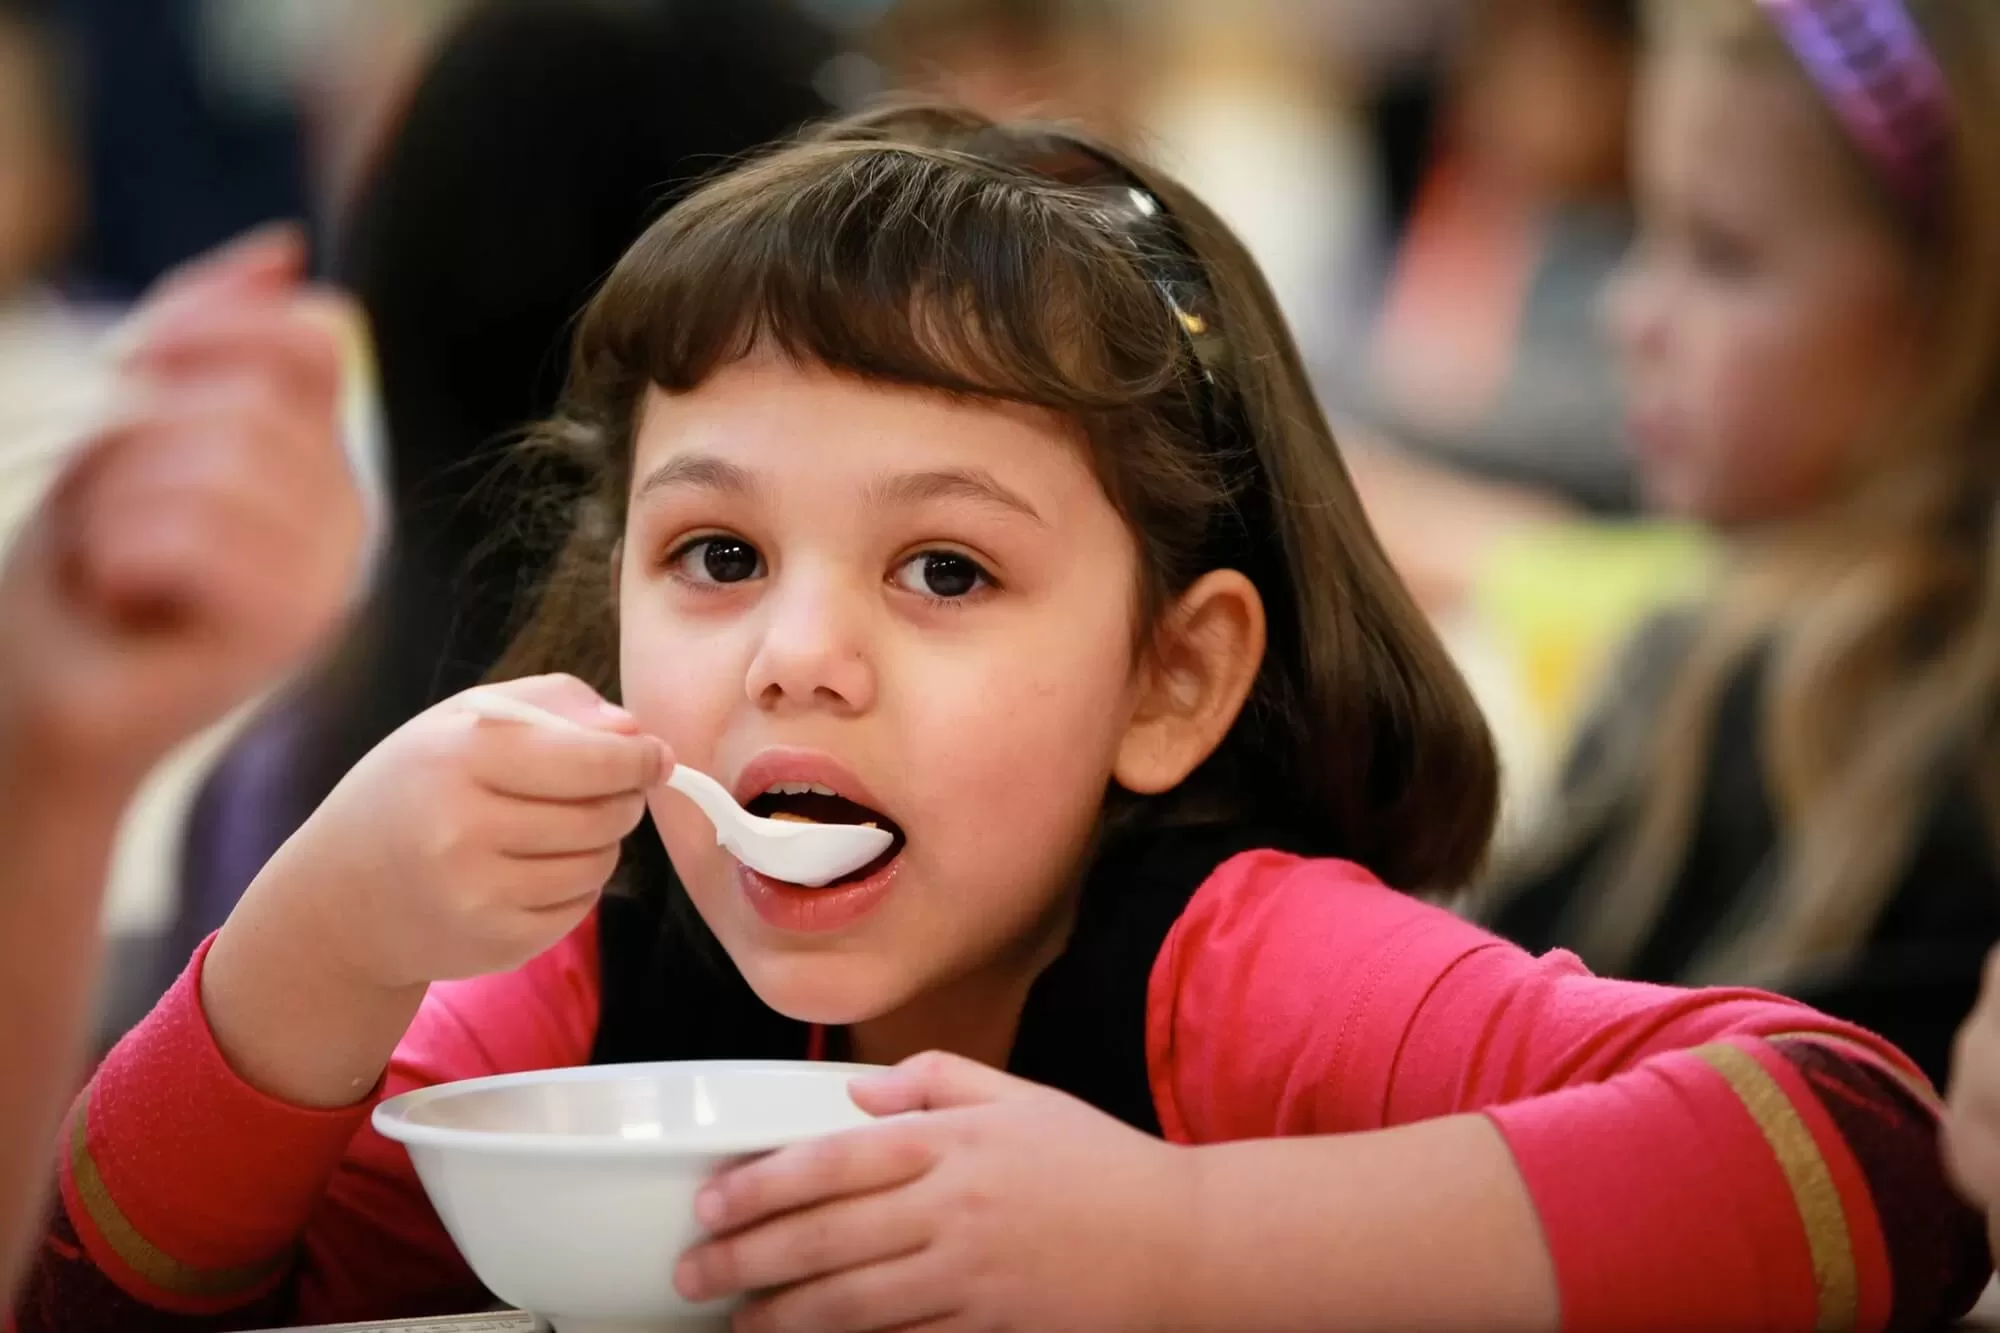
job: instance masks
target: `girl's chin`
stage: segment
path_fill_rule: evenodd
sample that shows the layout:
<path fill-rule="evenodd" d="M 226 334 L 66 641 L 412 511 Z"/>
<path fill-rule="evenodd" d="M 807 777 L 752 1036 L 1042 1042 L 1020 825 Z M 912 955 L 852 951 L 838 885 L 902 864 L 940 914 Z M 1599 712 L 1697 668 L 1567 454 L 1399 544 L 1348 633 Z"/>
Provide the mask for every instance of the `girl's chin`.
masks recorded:
<path fill-rule="evenodd" d="M 906 999 L 904 979 L 890 975 L 884 961 L 858 954 L 837 952 L 810 953 L 752 945 L 729 950 L 735 964 L 759 999 L 772 1010 L 795 1021 L 830 1028 L 845 1028 L 869 1022 L 895 1010 Z"/>

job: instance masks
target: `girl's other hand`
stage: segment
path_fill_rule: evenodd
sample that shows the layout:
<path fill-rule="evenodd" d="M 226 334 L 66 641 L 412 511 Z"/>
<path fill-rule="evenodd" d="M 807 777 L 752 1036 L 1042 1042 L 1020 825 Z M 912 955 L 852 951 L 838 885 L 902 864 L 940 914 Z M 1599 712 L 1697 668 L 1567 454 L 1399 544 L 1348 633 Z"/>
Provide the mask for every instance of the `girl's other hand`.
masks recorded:
<path fill-rule="evenodd" d="M 1945 1129 L 1946 1158 L 1955 1181 L 1969 1200 L 1992 1213 L 2000 1204 L 2000 949 L 1988 957 L 1981 997 L 1957 1036 L 1951 1070 L 1952 1078 Z"/>
<path fill-rule="evenodd" d="M 926 1112 L 777 1152 L 717 1177 L 697 1199 L 697 1215 L 716 1238 L 684 1256 L 675 1278 L 688 1299 L 709 1300 L 759 1292 L 734 1321 L 738 1333 L 840 1333 L 872 1329 L 1088 1331 L 1098 1333 L 1171 1327 L 1174 1284 L 1187 1267 L 1195 1191 L 1193 1154 L 1134 1131 L 1074 1099 L 953 1056 L 933 1054 L 855 1084 L 855 1102 L 875 1116 Z"/>
<path fill-rule="evenodd" d="M 136 405 L 87 443 L 26 527 L 0 581 L 0 733 L 30 760 L 41 781 L 68 789 L 64 775 L 126 791 L 174 745 L 222 717 L 309 655 L 336 627 L 352 594 L 361 555 L 363 511 L 338 430 L 339 355 L 327 316 L 340 298 L 303 288 L 304 246 L 295 230 L 277 229 L 252 236 L 172 276 L 138 311 L 120 374 L 138 393 Z"/>
<path fill-rule="evenodd" d="M 455 698 L 432 708 L 392 734 L 354 768 L 260 876 L 252 891 L 267 927 L 278 912 L 333 965 L 358 982 L 390 990 L 515 968 L 552 945 L 583 921 L 618 864 L 621 842 L 642 819 L 647 793 L 674 762 L 663 742 L 640 733 L 635 719 L 572 676 L 553 675 L 479 687 L 538 705 L 583 725 L 580 732 L 481 718 Z"/>

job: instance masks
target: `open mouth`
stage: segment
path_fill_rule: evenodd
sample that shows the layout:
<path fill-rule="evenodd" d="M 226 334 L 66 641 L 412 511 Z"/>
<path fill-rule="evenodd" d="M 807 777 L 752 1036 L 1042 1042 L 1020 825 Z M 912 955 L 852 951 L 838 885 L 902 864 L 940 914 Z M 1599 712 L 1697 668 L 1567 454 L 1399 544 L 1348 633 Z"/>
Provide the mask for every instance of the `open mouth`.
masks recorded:
<path fill-rule="evenodd" d="M 884 868 L 900 854 L 907 841 L 899 825 L 882 813 L 837 794 L 827 787 L 814 783 L 778 783 L 746 803 L 745 808 L 751 814 L 784 822 L 853 825 L 883 829 L 893 835 L 889 847 L 877 858 L 853 872 L 822 887 L 838 888 L 864 880 Z"/>

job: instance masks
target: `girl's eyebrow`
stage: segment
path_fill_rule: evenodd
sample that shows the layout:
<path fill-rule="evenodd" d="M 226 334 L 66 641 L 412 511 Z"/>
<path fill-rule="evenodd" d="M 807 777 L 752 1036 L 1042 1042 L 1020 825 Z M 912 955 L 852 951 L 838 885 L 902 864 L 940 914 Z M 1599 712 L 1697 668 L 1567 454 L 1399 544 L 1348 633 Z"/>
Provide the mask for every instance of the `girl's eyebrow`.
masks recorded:
<path fill-rule="evenodd" d="M 747 469 L 711 455 L 689 454 L 671 459 L 648 474 L 633 493 L 635 502 L 657 491 L 676 488 L 696 489 L 735 495 L 749 495 L 760 489 L 756 477 Z"/>
<path fill-rule="evenodd" d="M 1030 501 L 983 470 L 974 468 L 952 468 L 898 474 L 872 483 L 868 489 L 868 500 L 879 506 L 910 506 L 936 500 L 959 500 L 1002 509 L 1026 517 L 1038 525 L 1046 527 L 1046 521 Z"/>
<path fill-rule="evenodd" d="M 905 507 L 941 500 L 967 501 L 1024 516 L 1042 527 L 1046 521 L 1030 501 L 980 468 L 949 468 L 896 474 L 869 484 L 866 501 L 879 507 Z M 762 488 L 754 472 L 712 455 L 690 454 L 673 458 L 648 474 L 634 492 L 634 503 L 659 490 L 686 488 L 740 496 L 752 495 Z"/>

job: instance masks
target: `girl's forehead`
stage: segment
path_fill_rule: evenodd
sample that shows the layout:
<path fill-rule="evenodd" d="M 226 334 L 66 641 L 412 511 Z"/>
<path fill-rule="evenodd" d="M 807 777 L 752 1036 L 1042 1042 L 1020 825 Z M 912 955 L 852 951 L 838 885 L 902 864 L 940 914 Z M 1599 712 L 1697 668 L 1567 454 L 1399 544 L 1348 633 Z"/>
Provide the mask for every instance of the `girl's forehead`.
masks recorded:
<path fill-rule="evenodd" d="M 1856 214 L 1865 201 L 1848 154 L 1804 82 L 1782 70 L 1750 67 L 1696 43 L 1677 43 L 1650 62 L 1640 120 L 1641 170 L 1649 193 L 1789 219 Z"/>
<path fill-rule="evenodd" d="M 808 481 L 897 470 L 975 467 L 1012 478 L 1015 484 L 1048 490 L 1095 484 L 1080 429 L 1057 414 L 1030 406 L 961 397 L 859 377 L 761 352 L 721 368 L 693 390 L 674 394 L 655 387 L 647 392 L 635 439 L 635 482 L 678 457 L 699 454 L 768 474 L 779 483 L 793 476 Z"/>

